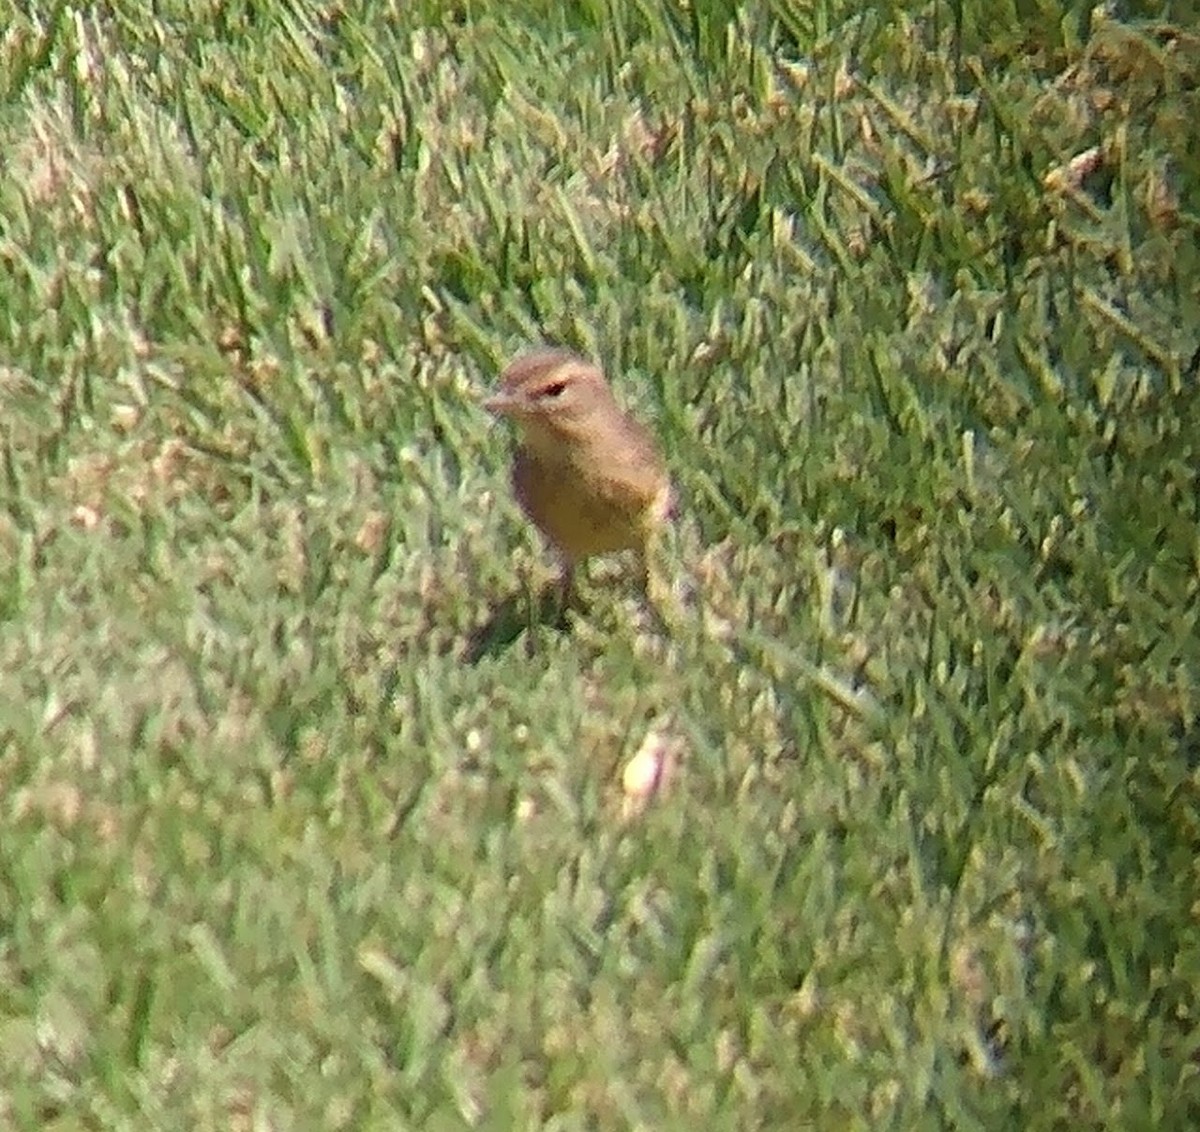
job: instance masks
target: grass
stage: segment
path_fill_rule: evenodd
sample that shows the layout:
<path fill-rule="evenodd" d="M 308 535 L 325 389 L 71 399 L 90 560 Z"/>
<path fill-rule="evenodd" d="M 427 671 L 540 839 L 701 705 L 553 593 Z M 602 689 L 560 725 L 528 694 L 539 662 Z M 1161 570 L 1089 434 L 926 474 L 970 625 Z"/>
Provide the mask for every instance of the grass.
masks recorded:
<path fill-rule="evenodd" d="M 28 5 L 0 32 L 0 672 L 0 1126 L 15 1128 L 1183 1128 L 1200 1120 L 1196 843 L 1200 842 L 1200 547 L 1197 518 L 1200 166 L 1195 140 L 1200 47 L 1183 6 L 760 4 L 601 0 L 585 4 L 189 5 L 126 0 L 97 9 Z M 481 623 L 551 569 L 507 496 L 504 443 L 475 401 L 505 358 L 539 340 L 598 355 L 664 443 L 684 506 L 664 553 L 680 606 L 668 633 L 648 623 L 619 573 L 596 566 L 588 612 L 566 633 L 535 624 L 471 650 Z M 675 770 L 636 816 L 623 804 L 621 771 L 651 735 L 675 751 Z"/>

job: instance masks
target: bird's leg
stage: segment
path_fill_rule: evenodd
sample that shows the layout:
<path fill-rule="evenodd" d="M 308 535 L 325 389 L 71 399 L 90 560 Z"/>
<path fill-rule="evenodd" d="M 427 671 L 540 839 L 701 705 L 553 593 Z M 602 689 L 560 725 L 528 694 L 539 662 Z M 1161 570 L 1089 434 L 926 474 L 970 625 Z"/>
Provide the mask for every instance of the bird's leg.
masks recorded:
<path fill-rule="evenodd" d="M 651 549 L 648 538 L 646 542 L 635 550 L 635 567 L 637 584 L 642 598 L 648 611 L 656 621 L 661 622 L 662 618 L 656 599 L 651 559 Z"/>
<path fill-rule="evenodd" d="M 547 616 L 561 626 L 565 623 L 566 616 L 576 596 L 574 580 L 575 563 L 573 559 L 563 558 L 558 578 L 549 588 L 549 604 L 547 610 Z"/>
<path fill-rule="evenodd" d="M 653 604 L 652 581 L 649 540 L 635 550 L 635 566 L 637 583 L 642 594 L 650 604 Z"/>
<path fill-rule="evenodd" d="M 564 559 L 558 581 L 560 604 L 565 611 L 576 596 L 575 583 L 575 562 L 570 559 Z"/>

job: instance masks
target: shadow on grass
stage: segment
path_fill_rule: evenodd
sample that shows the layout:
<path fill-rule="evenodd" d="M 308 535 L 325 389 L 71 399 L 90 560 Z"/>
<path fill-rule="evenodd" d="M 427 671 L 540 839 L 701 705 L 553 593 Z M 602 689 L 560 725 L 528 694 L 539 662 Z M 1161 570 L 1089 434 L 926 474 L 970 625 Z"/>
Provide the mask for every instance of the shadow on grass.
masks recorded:
<path fill-rule="evenodd" d="M 568 632 L 570 628 L 569 612 L 579 607 L 575 595 L 566 596 L 560 583 L 554 580 L 546 583 L 535 596 L 524 590 L 518 590 L 502 600 L 492 609 L 487 619 L 469 634 L 464 659 L 473 665 L 486 657 L 498 656 L 512 647 L 524 632 L 540 627 L 546 627 L 561 632 Z M 536 636 L 530 631 L 526 636 L 526 651 L 533 652 Z"/>

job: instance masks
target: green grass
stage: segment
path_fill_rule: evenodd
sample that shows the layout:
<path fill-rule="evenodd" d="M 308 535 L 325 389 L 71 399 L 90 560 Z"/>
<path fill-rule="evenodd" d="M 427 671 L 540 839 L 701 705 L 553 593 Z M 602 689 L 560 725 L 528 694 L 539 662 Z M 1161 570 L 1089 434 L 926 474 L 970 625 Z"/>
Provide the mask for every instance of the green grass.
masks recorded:
<path fill-rule="evenodd" d="M 1108 20 L 1090 4 L 502 3 L 153 5 L 131 0 L 98 8 L 30 5 L 0 24 L 0 1128 L 1191 1129 L 1199 1123 L 1200 565 L 1200 246 L 1199 43 L 1186 5 L 1128 6 Z M 504 359 L 540 340 L 597 355 L 664 443 L 683 505 L 664 555 L 679 604 L 668 631 L 648 621 L 622 575 L 596 567 L 588 611 L 565 633 L 537 624 L 473 647 L 490 615 L 552 568 L 508 499 L 505 441 L 476 403 Z M 670 737 L 679 766 L 640 817 L 622 816 L 621 770 L 653 729 Z"/>

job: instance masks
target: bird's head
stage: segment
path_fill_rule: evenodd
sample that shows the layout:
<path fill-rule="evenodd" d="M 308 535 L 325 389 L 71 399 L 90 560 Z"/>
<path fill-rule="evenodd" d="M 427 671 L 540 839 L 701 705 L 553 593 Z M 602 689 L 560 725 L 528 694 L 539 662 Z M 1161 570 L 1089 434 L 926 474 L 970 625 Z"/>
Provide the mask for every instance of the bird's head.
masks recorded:
<path fill-rule="evenodd" d="M 619 412 L 607 381 L 597 366 L 567 351 L 551 349 L 527 354 L 513 361 L 501 374 L 498 390 L 483 403 L 495 415 L 513 420 L 520 428 L 526 441 L 537 449 L 551 451 L 555 447 L 587 439 L 614 412 Z"/>

